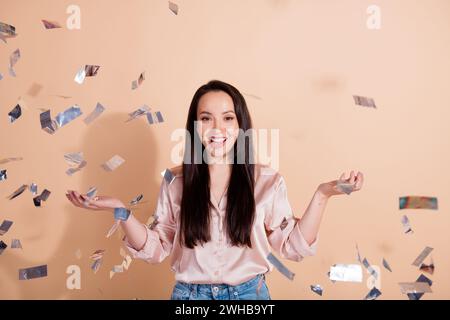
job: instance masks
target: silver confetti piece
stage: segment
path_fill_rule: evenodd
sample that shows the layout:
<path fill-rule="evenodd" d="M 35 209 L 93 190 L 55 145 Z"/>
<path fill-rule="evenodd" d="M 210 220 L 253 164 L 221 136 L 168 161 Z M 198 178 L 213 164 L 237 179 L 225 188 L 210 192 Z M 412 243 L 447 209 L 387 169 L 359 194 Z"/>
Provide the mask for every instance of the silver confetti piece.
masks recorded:
<path fill-rule="evenodd" d="M 291 280 L 293 280 L 295 275 L 295 273 L 291 272 L 282 262 L 271 253 L 269 253 L 267 257 L 268 261 L 281 273 L 286 277 Z"/>
<path fill-rule="evenodd" d="M 51 119 L 50 110 L 46 110 L 48 111 L 45 111 L 40 114 L 40 118 L 41 128 L 45 131 L 50 134 L 52 134 L 58 129 L 56 121 Z"/>
<path fill-rule="evenodd" d="M 14 36 L 16 34 L 16 30 L 14 26 L 1 22 L 0 23 L 0 33 L 4 33 L 5 34 Z"/>
<path fill-rule="evenodd" d="M 405 234 L 412 234 L 414 233 L 410 225 L 410 223 L 408 217 L 405 215 L 403 215 L 401 219 L 401 222 L 403 226 L 403 229 Z"/>
<path fill-rule="evenodd" d="M 120 220 L 116 220 L 115 222 L 110 229 L 107 234 L 106 237 L 107 238 L 111 237 L 117 229 L 120 223 Z"/>
<path fill-rule="evenodd" d="M 0 226 L 0 236 L 2 236 L 7 233 L 11 226 L 12 226 L 13 222 L 14 221 L 4 220 Z"/>
<path fill-rule="evenodd" d="M 0 80 L 4 79 L 3 78 L 3 76 L 0 72 Z"/>
<path fill-rule="evenodd" d="M 414 266 L 415 266 L 419 267 L 429 254 L 432 252 L 433 248 L 429 247 L 425 247 L 421 253 L 419 255 L 414 261 L 412 264 Z"/>
<path fill-rule="evenodd" d="M 378 274 L 374 268 L 372 268 L 372 267 L 366 258 L 364 258 L 362 263 L 372 276 L 376 279 L 378 279 Z"/>
<path fill-rule="evenodd" d="M 84 82 L 86 75 L 85 67 L 82 67 L 77 73 L 74 79 L 75 82 L 79 84 L 82 84 Z"/>
<path fill-rule="evenodd" d="M 5 164 L 9 162 L 15 161 L 19 161 L 24 159 L 21 157 L 11 157 L 9 158 L 5 158 L 0 160 L 0 164 Z"/>
<path fill-rule="evenodd" d="M 169 9 L 176 15 L 178 15 L 178 5 L 174 3 L 169 1 Z"/>
<path fill-rule="evenodd" d="M 49 190 L 45 189 L 44 189 L 41 194 L 33 198 L 34 205 L 37 207 L 40 207 L 41 205 L 41 201 L 46 201 L 51 193 Z"/>
<path fill-rule="evenodd" d="M 82 115 L 82 112 L 79 106 L 75 105 L 69 108 L 63 112 L 59 113 L 56 117 L 55 120 L 59 128 L 60 128 L 68 123 L 72 121 L 81 115 Z"/>
<path fill-rule="evenodd" d="M 378 298 L 381 294 L 381 292 L 375 287 L 374 286 L 366 296 L 364 299 L 365 300 L 374 300 Z"/>
<path fill-rule="evenodd" d="M 337 183 L 336 187 L 339 191 L 344 193 L 348 195 L 352 193 L 354 190 L 354 184 L 349 183 L 344 181 L 339 180 Z"/>
<path fill-rule="evenodd" d="M 321 296 L 323 295 L 323 288 L 319 285 L 311 285 L 310 287 L 313 292 Z"/>
<path fill-rule="evenodd" d="M 7 171 L 5 168 L 4 170 L 0 170 L 0 181 L 8 180 L 7 179 Z"/>
<path fill-rule="evenodd" d="M 21 107 L 18 103 L 8 114 L 10 123 L 12 123 L 18 119 L 22 114 Z"/>
<path fill-rule="evenodd" d="M 100 103 L 97 103 L 97 104 L 94 110 L 83 120 L 86 125 L 88 125 L 91 123 L 101 115 L 105 109 Z"/>
<path fill-rule="evenodd" d="M 0 255 L 2 254 L 4 250 L 8 247 L 6 243 L 1 240 L 0 241 Z"/>
<path fill-rule="evenodd" d="M 149 124 L 152 124 L 164 122 L 163 116 L 162 116 L 161 112 L 158 111 L 154 113 L 154 115 L 150 112 L 147 113 L 147 119 Z"/>
<path fill-rule="evenodd" d="M 362 262 L 358 246 L 358 244 L 356 244 L 357 256 L 357 260 L 359 263 L 363 263 Z"/>
<path fill-rule="evenodd" d="M 96 76 L 100 66 L 94 65 L 85 65 L 84 67 L 80 68 L 75 77 L 74 81 L 78 83 L 78 84 L 82 84 L 84 81 L 86 77 L 91 77 Z"/>
<path fill-rule="evenodd" d="M 162 170 L 161 174 L 169 185 L 170 185 L 175 178 L 175 177 L 171 171 L 172 170 L 167 169 L 163 171 Z"/>
<path fill-rule="evenodd" d="M 21 243 L 19 239 L 12 239 L 11 242 L 11 249 L 23 249 Z"/>
<path fill-rule="evenodd" d="M 61 28 L 60 24 L 56 22 L 52 22 L 47 20 L 40 20 L 43 22 L 44 26 L 46 29 L 50 29 Z"/>
<path fill-rule="evenodd" d="M 83 152 L 77 152 L 73 153 L 68 153 L 64 155 L 64 159 L 71 165 L 76 166 L 80 165 L 84 160 L 84 156 Z"/>
<path fill-rule="evenodd" d="M 15 198 L 24 192 L 28 187 L 28 185 L 23 185 L 20 187 L 10 195 L 6 198 L 10 198 L 8 199 L 11 200 Z"/>
<path fill-rule="evenodd" d="M 330 275 L 329 273 L 330 280 L 335 281 L 358 282 L 362 282 L 363 275 L 362 274 L 362 269 L 360 265 L 352 264 L 338 264 L 331 266 L 330 271 Z"/>
<path fill-rule="evenodd" d="M 45 277 L 47 276 L 47 265 L 41 265 L 39 266 L 21 269 L 19 269 L 19 280 L 28 280 L 36 278 Z"/>
<path fill-rule="evenodd" d="M 429 286 L 432 286 L 433 282 L 428 278 L 425 275 L 421 274 L 416 281 L 417 282 L 424 282 L 429 284 Z M 425 294 L 423 293 L 408 293 L 407 295 L 410 300 L 420 300 L 420 298 Z"/>
<path fill-rule="evenodd" d="M 391 268 L 390 267 L 390 266 L 387 261 L 383 258 L 383 259 L 382 263 L 385 268 L 389 271 L 392 272 Z"/>
<path fill-rule="evenodd" d="M 101 259 L 103 256 L 105 252 L 105 250 L 103 249 L 98 249 L 100 250 L 96 250 L 90 257 L 91 259 L 96 260 Z"/>
<path fill-rule="evenodd" d="M 113 171 L 116 169 L 126 161 L 118 155 L 114 155 L 112 158 L 103 164 L 101 165 L 105 171 Z"/>
<path fill-rule="evenodd" d="M 92 263 L 91 268 L 94 272 L 94 273 L 98 273 L 97 272 L 99 269 L 102 263 L 102 259 L 101 258 L 99 259 L 94 260 L 93 265 Z"/>
<path fill-rule="evenodd" d="M 136 80 L 132 81 L 132 90 L 134 90 L 138 88 L 143 82 L 145 79 L 145 72 L 142 72 L 139 77 L 138 80 Z"/>
<path fill-rule="evenodd" d="M 361 96 L 353 95 L 354 101 L 356 105 L 360 105 L 360 106 L 376 108 L 375 102 L 374 99 L 366 97 Z"/>
<path fill-rule="evenodd" d="M 29 190 L 33 195 L 37 195 L 38 189 L 36 188 L 38 188 L 37 184 L 33 183 L 31 183 L 30 187 L 29 185 Z"/>
<path fill-rule="evenodd" d="M 16 76 L 13 66 L 17 63 L 21 56 L 20 51 L 19 49 L 16 49 L 10 56 L 9 72 L 11 76 L 15 77 Z"/>
<path fill-rule="evenodd" d="M 135 206 L 133 205 L 137 205 L 143 198 L 143 195 L 141 194 L 131 200 L 130 203 L 130 205 Z"/>
<path fill-rule="evenodd" d="M 92 187 L 87 191 L 86 196 L 87 194 L 88 198 L 92 198 L 96 196 L 97 192 L 97 191 L 96 187 Z"/>
<path fill-rule="evenodd" d="M 399 285 L 403 294 L 418 293 L 433 293 L 429 284 L 425 282 L 400 282 Z"/>
<path fill-rule="evenodd" d="M 146 105 L 144 105 L 142 106 L 136 110 L 128 114 L 129 116 L 129 118 L 124 122 L 128 122 L 133 120 L 148 113 L 150 110 L 150 108 Z"/>

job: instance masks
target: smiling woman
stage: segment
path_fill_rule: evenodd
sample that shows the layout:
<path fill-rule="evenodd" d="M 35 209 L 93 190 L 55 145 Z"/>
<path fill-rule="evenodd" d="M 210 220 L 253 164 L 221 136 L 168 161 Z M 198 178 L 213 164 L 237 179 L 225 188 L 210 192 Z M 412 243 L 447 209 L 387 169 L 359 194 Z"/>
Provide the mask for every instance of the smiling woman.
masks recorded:
<path fill-rule="evenodd" d="M 156 221 L 147 227 L 128 213 L 119 221 L 126 235 L 124 242 L 133 257 L 143 259 L 150 263 L 159 263 L 172 253 L 171 265 L 177 281 L 170 298 L 184 300 L 211 299 L 219 300 L 254 299 L 268 300 L 270 296 L 265 280 L 266 273 L 274 269 L 268 254 L 274 249 L 281 257 L 296 261 L 315 254 L 320 221 L 328 200 L 333 195 L 348 194 L 361 188 L 363 183 L 363 174 L 352 171 L 348 177 L 343 173 L 339 179 L 319 185 L 303 217 L 299 219 L 294 216 L 287 195 L 287 188 L 284 178 L 274 169 L 255 163 L 250 151 L 253 145 L 252 136 L 245 133 L 252 129 L 252 122 L 244 97 L 233 85 L 217 80 L 213 80 L 200 87 L 194 95 L 189 108 L 186 126 L 187 131 L 183 164 L 170 170 L 173 179 L 162 181 L 155 213 Z M 125 206 L 119 199 L 103 196 L 93 199 L 72 191 L 67 194 L 68 199 L 78 206 L 95 210 L 108 210 L 121 217 Z M 201 148 L 194 147 L 196 141 L 201 141 Z M 346 184 L 345 194 L 339 186 Z"/>

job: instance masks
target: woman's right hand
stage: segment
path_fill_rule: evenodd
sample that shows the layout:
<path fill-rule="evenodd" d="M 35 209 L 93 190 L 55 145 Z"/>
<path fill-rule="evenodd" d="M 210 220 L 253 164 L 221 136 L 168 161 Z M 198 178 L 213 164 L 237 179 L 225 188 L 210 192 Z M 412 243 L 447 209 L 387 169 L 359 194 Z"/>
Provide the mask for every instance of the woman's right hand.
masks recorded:
<path fill-rule="evenodd" d="M 107 196 L 97 196 L 90 199 L 86 194 L 82 195 L 77 192 L 69 189 L 66 193 L 66 196 L 70 202 L 76 206 L 82 208 L 93 210 L 102 211 L 102 210 L 107 211 L 113 211 L 115 208 L 124 207 L 126 206 L 119 200 L 115 198 Z"/>

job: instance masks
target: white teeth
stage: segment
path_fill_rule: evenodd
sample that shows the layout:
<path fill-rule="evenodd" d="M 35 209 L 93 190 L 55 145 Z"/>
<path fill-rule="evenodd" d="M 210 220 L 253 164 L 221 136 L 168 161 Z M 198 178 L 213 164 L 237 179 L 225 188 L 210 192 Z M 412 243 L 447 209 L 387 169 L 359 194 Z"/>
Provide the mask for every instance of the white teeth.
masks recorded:
<path fill-rule="evenodd" d="M 212 142 L 221 143 L 225 141 L 227 139 L 225 138 L 211 138 L 211 140 Z"/>

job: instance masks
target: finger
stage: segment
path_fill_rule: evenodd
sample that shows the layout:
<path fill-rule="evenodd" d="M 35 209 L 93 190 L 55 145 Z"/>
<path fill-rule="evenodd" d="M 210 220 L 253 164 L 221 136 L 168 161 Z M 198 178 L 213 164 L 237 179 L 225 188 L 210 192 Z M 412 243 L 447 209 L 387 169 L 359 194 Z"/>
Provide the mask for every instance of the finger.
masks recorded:
<path fill-rule="evenodd" d="M 348 182 L 353 184 L 355 181 L 355 174 L 353 170 L 352 170 L 350 174 L 349 180 L 350 181 Z"/>
<path fill-rule="evenodd" d="M 76 201 L 74 194 L 73 196 L 72 191 L 69 191 L 67 195 L 69 199 L 72 203 L 74 205 L 78 207 L 80 206 L 80 205 L 77 200 Z"/>
<path fill-rule="evenodd" d="M 79 193 L 75 192 L 77 191 L 72 191 L 72 193 L 71 193 L 73 198 L 80 207 L 84 207 L 84 201 L 81 200 Z"/>
<path fill-rule="evenodd" d="M 355 185 L 355 189 L 357 190 L 361 189 L 362 185 L 363 185 L 364 177 L 362 173 L 360 172 L 358 172 L 356 181 Z"/>

